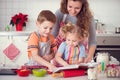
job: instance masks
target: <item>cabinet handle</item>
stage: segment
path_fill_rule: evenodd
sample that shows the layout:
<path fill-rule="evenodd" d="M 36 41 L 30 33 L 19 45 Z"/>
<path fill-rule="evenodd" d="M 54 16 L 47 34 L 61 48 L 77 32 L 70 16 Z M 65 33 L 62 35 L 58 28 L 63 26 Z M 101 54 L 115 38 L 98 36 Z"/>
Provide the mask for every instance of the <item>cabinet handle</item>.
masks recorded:
<path fill-rule="evenodd" d="M 106 41 L 107 40 L 103 40 L 104 45 Z"/>

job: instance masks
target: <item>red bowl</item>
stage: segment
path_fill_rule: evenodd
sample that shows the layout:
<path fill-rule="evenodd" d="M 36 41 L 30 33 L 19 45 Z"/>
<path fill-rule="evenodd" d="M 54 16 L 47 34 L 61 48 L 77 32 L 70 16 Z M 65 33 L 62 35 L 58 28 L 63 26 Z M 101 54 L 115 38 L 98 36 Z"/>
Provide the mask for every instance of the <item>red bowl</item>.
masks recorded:
<path fill-rule="evenodd" d="M 48 70 L 47 69 L 47 74 L 52 74 L 54 72 L 52 72 Z"/>
<path fill-rule="evenodd" d="M 30 70 L 26 69 L 19 69 L 18 71 L 17 69 L 17 74 L 20 76 L 29 76 L 30 72 Z"/>

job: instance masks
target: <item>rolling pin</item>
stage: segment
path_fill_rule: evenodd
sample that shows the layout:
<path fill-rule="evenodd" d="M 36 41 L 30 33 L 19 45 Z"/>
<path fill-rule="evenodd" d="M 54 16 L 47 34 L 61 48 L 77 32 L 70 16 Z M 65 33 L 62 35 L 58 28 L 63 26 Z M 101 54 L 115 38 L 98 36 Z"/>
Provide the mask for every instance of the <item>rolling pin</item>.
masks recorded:
<path fill-rule="evenodd" d="M 70 70 L 65 70 L 58 73 L 54 73 L 53 72 L 52 77 L 64 77 L 65 78 L 69 77 L 82 76 L 86 74 L 86 71 L 84 70 L 77 69 L 74 69 Z"/>

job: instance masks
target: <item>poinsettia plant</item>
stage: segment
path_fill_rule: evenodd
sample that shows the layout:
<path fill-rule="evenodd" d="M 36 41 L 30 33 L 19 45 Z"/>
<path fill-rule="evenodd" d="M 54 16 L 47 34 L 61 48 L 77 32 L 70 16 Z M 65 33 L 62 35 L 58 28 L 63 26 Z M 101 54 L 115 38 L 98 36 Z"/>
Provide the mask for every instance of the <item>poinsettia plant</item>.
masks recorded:
<path fill-rule="evenodd" d="M 26 14 L 21 13 L 17 14 L 12 17 L 11 18 L 10 25 L 14 26 L 15 25 L 19 24 L 23 26 L 23 27 L 26 26 L 26 23 L 28 19 L 27 16 L 29 15 Z"/>

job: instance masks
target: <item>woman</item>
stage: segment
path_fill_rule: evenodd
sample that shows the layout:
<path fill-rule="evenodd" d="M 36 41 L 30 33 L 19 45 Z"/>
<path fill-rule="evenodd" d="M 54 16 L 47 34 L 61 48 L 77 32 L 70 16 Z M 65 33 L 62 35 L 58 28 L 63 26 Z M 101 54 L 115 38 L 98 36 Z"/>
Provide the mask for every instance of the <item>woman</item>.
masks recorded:
<path fill-rule="evenodd" d="M 55 26 L 52 31 L 52 33 L 55 37 L 57 36 L 59 32 L 58 32 L 60 28 L 60 24 L 71 22 L 71 23 L 76 24 L 82 29 L 84 33 L 87 33 L 88 41 L 88 54 L 85 60 L 85 62 L 90 62 L 94 54 L 96 47 L 96 35 L 95 26 L 94 19 L 89 9 L 89 5 L 87 0 L 61 0 L 61 4 L 60 9 L 56 11 L 56 15 L 57 19 Z"/>

